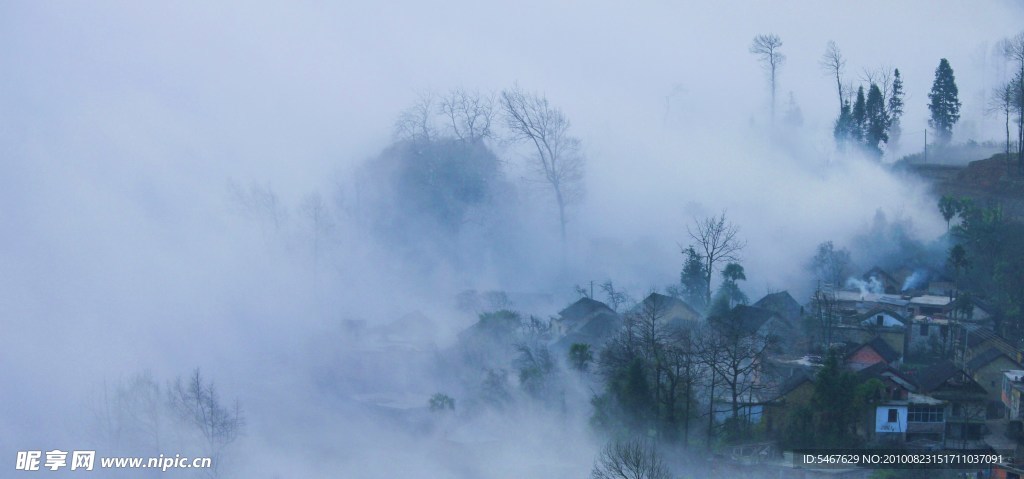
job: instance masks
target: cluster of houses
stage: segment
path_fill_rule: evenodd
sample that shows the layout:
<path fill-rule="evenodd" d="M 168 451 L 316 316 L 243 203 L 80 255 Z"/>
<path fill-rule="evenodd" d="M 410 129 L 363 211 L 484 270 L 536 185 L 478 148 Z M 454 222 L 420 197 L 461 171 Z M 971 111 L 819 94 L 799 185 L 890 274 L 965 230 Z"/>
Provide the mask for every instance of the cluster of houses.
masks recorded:
<path fill-rule="evenodd" d="M 733 307 L 726 318 L 754 334 L 762 332 L 778 335 L 786 344 L 764 359 L 757 378 L 765 387 L 750 388 L 743 405 L 743 417 L 768 432 L 781 427 L 792 408 L 810 403 L 825 348 L 838 349 L 845 366 L 863 381 L 876 380 L 883 386 L 857 431 L 866 445 L 877 447 L 984 450 L 1024 459 L 1024 403 L 1024 369 L 1021 350 L 994 332 L 992 312 L 982 303 L 958 307 L 954 283 L 936 272 L 926 276 L 932 280 L 917 279 L 912 288 L 906 287 L 913 272 L 891 274 L 875 267 L 854 283 L 872 286 L 820 291 L 803 305 L 785 291 L 767 295 L 753 304 Z M 555 345 L 565 348 L 574 343 L 589 343 L 597 349 L 622 327 L 622 316 L 598 300 L 583 298 L 562 311 L 554 323 L 560 338 Z M 641 303 L 658 302 L 664 311 L 664 323 L 680 326 L 700 323 L 703 315 L 678 298 L 653 293 Z M 812 337 L 807 333 L 811 325 L 823 326 L 829 330 Z M 729 407 L 716 408 L 718 421 L 733 413 Z"/>

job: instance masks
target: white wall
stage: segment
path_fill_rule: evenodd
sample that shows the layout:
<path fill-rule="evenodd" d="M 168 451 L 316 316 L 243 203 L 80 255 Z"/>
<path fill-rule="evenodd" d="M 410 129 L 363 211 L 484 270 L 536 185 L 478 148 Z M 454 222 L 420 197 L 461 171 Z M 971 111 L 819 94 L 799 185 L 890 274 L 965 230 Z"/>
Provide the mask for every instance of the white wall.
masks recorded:
<path fill-rule="evenodd" d="M 905 433 L 907 426 L 907 407 L 894 405 L 888 406 L 876 406 L 875 432 L 880 433 Z M 888 411 L 896 408 L 898 421 L 893 423 L 888 422 Z"/>

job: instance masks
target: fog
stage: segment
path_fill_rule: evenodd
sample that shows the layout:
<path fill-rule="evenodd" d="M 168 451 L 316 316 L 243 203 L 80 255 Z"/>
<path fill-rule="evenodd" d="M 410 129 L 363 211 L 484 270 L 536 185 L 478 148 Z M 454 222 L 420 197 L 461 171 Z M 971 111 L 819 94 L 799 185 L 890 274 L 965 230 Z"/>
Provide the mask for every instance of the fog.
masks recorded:
<path fill-rule="evenodd" d="M 837 112 L 835 85 L 817 64 L 828 40 L 835 40 L 847 58 L 847 80 L 858 84 L 862 69 L 900 68 L 907 92 L 901 153 L 918 152 L 927 126 L 927 93 L 940 57 L 953 65 L 964 106 L 955 141 L 1000 139 L 1000 119 L 985 117 L 982 96 L 1006 75 L 992 45 L 1019 30 L 1024 11 L 1017 2 L 852 2 L 836 5 L 808 1 L 707 3 L 533 2 L 509 4 L 396 2 L 255 4 L 251 3 L 12 2 L 0 8 L 0 288 L 0 456 L 11 462 L 19 450 L 93 449 L 114 454 L 96 431 L 94 406 L 111 386 L 147 370 L 161 386 L 199 367 L 225 400 L 238 401 L 246 415 L 245 433 L 229 447 L 226 477 L 565 477 L 586 475 L 603 440 L 589 429 L 586 388 L 569 392 L 571 413 L 563 414 L 523 401 L 503 412 L 461 413 L 441 425 L 424 410 L 428 396 L 442 390 L 471 405 L 475 393 L 461 380 L 480 371 L 439 360 L 477 313 L 457 308 L 456 295 L 464 290 L 507 291 L 515 308 L 547 318 L 576 298 L 572 287 L 612 279 L 636 296 L 676 283 L 692 219 L 725 211 L 749 244 L 742 254 L 750 297 L 788 288 L 802 301 L 810 291 L 805 266 L 822 240 L 853 248 L 878 215 L 909 223 L 913 236 L 927 244 L 946 231 L 925 183 L 889 171 L 895 152 L 879 161 L 835 151 L 831 128 Z M 419 229 L 382 239 L 364 220 L 380 213 L 361 204 L 357 193 L 383 187 L 360 179 L 359 171 L 393 142 L 394 120 L 423 93 L 459 87 L 496 92 L 514 85 L 543 94 L 568 117 L 586 156 L 585 194 L 569 213 L 567 253 L 563 260 L 551 194 L 528 183 L 527 150 L 504 141 L 492 142 L 512 189 L 500 241 L 477 229 L 460 237 L 452 257 L 427 249 L 411 257 L 396 245 L 427 244 Z M 784 113 L 791 92 L 803 115 L 802 125 L 770 128 L 766 75 L 748 50 L 752 36 L 771 31 L 784 40 L 778 107 Z M 311 253 L 309 224 L 301 205 L 316 192 L 329 208 L 332 227 L 320 251 Z M 411 346 L 396 353 L 372 342 L 378 329 L 412 314 Z M 405 403 L 388 410 L 372 394 Z M 857 250 L 858 260 L 870 267 L 871 252 Z"/>

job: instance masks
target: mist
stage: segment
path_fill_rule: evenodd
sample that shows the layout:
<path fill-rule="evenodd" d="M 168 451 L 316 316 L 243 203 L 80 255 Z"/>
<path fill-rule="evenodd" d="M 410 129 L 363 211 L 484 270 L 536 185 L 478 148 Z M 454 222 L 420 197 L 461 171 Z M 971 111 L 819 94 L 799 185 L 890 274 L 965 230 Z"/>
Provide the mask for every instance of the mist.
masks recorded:
<path fill-rule="evenodd" d="M 221 474 L 227 477 L 560 477 L 587 475 L 603 439 L 589 427 L 589 391 L 579 382 L 568 382 L 566 413 L 519 398 L 503 412 L 474 407 L 480 368 L 454 360 L 460 332 L 474 324 L 480 310 L 460 308 L 456 297 L 466 291 L 506 291 L 513 309 L 547 319 L 577 298 L 573 286 L 612 280 L 638 297 L 678 282 L 688 227 L 697 218 L 726 212 L 748 244 L 742 254 L 750 297 L 788 288 L 800 302 L 810 294 L 806 263 L 823 240 L 853 248 L 879 215 L 906 223 L 913 238 L 927 244 L 946 231 L 927 184 L 887 168 L 899 155 L 920 151 L 927 122 L 927 93 L 940 57 L 950 59 L 965 105 L 955 141 L 1000 140 L 1000 119 L 985 116 L 982 95 L 1007 76 L 992 45 L 1019 30 L 1024 11 L 1017 2 L 861 2 L 830 5 L 808 1 L 700 3 L 533 2 L 512 4 L 395 2 L 266 4 L 13 2 L 0 6 L 0 228 L 0 403 L 0 458 L 28 450 L 91 450 L 119 455 L 96 430 L 96 406 L 106 392 L 146 371 L 161 388 L 199 368 L 225 401 L 238 401 L 246 417 L 244 433 L 230 445 Z M 564 256 L 550 193 L 529 181 L 528 150 L 501 139 L 492 143 L 508 193 L 483 211 L 487 220 L 449 236 L 404 220 L 385 234 L 370 224 L 388 212 L 363 200 L 389 186 L 362 174 L 394 141 L 394 120 L 422 94 L 460 87 L 494 93 L 514 86 L 543 94 L 566 115 L 587 159 L 583 197 L 570 208 Z M 836 150 L 831 133 L 837 111 L 835 86 L 817 64 L 828 40 L 836 41 L 848 59 L 847 76 L 857 84 L 862 69 L 900 68 L 907 92 L 901 148 L 879 160 Z M 779 111 L 784 112 L 791 91 L 803 123 L 772 129 L 766 76 L 748 49 L 754 34 L 778 33 L 787 59 L 779 79 Z M 458 413 L 444 423 L 425 410 L 428 398 L 439 391 L 455 396 Z M 327 210 L 329 228 L 318 234 L 305 205 L 316 196 Z M 860 264 L 871 267 L 872 251 L 854 250 Z"/>

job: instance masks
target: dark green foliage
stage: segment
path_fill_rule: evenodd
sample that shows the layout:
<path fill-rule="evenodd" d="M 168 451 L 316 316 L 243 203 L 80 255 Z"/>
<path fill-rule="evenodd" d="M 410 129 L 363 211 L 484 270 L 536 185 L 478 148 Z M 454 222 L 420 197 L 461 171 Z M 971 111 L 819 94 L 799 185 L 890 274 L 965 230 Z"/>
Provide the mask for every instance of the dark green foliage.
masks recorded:
<path fill-rule="evenodd" d="M 634 422 L 633 425 L 639 427 L 647 423 L 654 406 L 652 391 L 647 379 L 647 374 L 644 363 L 639 357 L 630 362 L 628 366 L 612 384 L 612 388 L 616 398 Z"/>
<path fill-rule="evenodd" d="M 893 77 L 890 96 L 888 100 L 889 132 L 889 145 L 897 148 L 901 134 L 901 119 L 904 107 L 904 100 L 903 81 L 899 70 L 895 69 L 893 73 Z"/>
<path fill-rule="evenodd" d="M 784 448 L 829 448 L 858 447 L 862 441 L 857 432 L 857 427 L 864 419 L 864 415 L 872 405 L 883 399 L 884 385 L 878 379 L 871 379 L 861 383 L 856 374 L 843 366 L 839 354 L 833 349 L 828 354 L 822 368 L 818 372 L 814 381 L 814 391 L 809 404 L 796 405 L 789 410 L 778 437 Z"/>
<path fill-rule="evenodd" d="M 529 395 L 537 399 L 549 400 L 553 399 L 551 394 L 556 388 L 552 375 L 555 371 L 555 363 L 547 347 L 540 344 L 519 344 L 516 349 L 520 352 L 515 362 L 518 372 L 519 384 Z"/>
<path fill-rule="evenodd" d="M 947 223 L 947 232 L 949 229 L 951 220 L 957 215 L 961 208 L 960 204 L 957 198 L 944 195 L 940 199 L 938 205 L 940 212 Z"/>
<path fill-rule="evenodd" d="M 1024 224 L 1007 219 L 998 205 L 985 207 L 977 205 L 968 199 L 963 198 L 956 201 L 956 211 L 961 221 L 950 230 L 957 243 L 949 251 L 947 263 L 956 273 L 961 298 L 965 298 L 960 306 L 956 306 L 958 315 L 968 314 L 968 301 L 982 300 L 994 307 L 997 327 L 1004 336 L 1014 341 L 1024 336 Z"/>
<path fill-rule="evenodd" d="M 889 119 L 882 93 L 877 85 L 872 83 L 869 88 L 868 95 L 865 104 L 865 133 L 864 138 L 866 150 L 876 157 L 881 157 L 882 151 L 880 144 L 888 142 L 889 138 L 888 133 L 889 123 Z"/>
<path fill-rule="evenodd" d="M 810 448 L 816 446 L 815 439 L 814 409 L 805 404 L 801 404 L 794 407 L 788 412 L 782 430 L 780 441 L 783 448 L 788 449 Z"/>
<path fill-rule="evenodd" d="M 960 274 L 963 271 L 968 267 L 969 263 L 967 256 L 966 250 L 962 245 L 958 244 L 952 247 L 949 253 L 948 264 L 954 271 L 955 279 L 959 280 Z"/>
<path fill-rule="evenodd" d="M 952 128 L 959 119 L 959 113 L 961 105 L 958 99 L 958 92 L 953 71 L 947 60 L 943 58 L 936 70 L 934 82 L 929 96 L 930 102 L 928 106 L 931 113 L 929 124 L 935 131 L 936 141 L 941 144 L 948 143 L 952 136 Z"/>
<path fill-rule="evenodd" d="M 811 404 L 817 417 L 816 442 L 823 447 L 839 447 L 852 445 L 856 424 L 856 408 L 853 402 L 854 397 L 853 392 L 857 385 L 857 377 L 840 363 L 839 353 L 831 349 L 826 357 L 814 384 L 814 395 L 811 399 Z"/>
<path fill-rule="evenodd" d="M 838 146 L 842 149 L 851 143 L 855 141 L 856 137 L 854 132 L 855 126 L 852 115 L 850 101 L 844 101 L 840 114 L 835 123 L 833 134 Z"/>
<path fill-rule="evenodd" d="M 707 307 L 706 300 L 707 295 L 706 270 L 704 259 L 692 246 L 683 250 L 684 258 L 683 268 L 680 277 L 683 295 L 683 299 L 698 311 L 702 311 Z"/>
<path fill-rule="evenodd" d="M 723 280 L 712 302 L 712 307 L 709 316 L 717 316 L 723 314 L 737 304 L 748 304 L 748 298 L 739 287 L 737 282 L 741 280 L 746 280 L 744 269 L 739 263 L 728 263 L 722 272 Z"/>
<path fill-rule="evenodd" d="M 850 132 L 852 139 L 859 143 L 864 140 L 868 119 L 866 102 L 863 87 L 859 87 L 854 104 L 851 111 L 852 125 Z"/>
<path fill-rule="evenodd" d="M 575 343 L 570 346 L 568 354 L 570 363 L 573 368 L 582 373 L 587 371 L 591 362 L 593 361 L 593 354 L 589 344 L 581 343 Z"/>
<path fill-rule="evenodd" d="M 695 384 L 697 380 L 697 356 L 694 350 L 695 346 L 689 332 L 667 327 L 665 305 L 658 301 L 643 301 L 639 309 L 626 316 L 623 329 L 609 341 L 600 354 L 599 371 L 605 389 L 591 401 L 595 408 L 592 423 L 610 433 L 623 435 L 648 434 L 653 431 L 664 441 L 686 443 L 690 427 L 690 420 L 696 415 Z"/>
<path fill-rule="evenodd" d="M 827 356 L 822 368 L 817 374 L 811 405 L 816 416 L 815 439 L 816 444 L 821 447 L 847 447 L 854 446 L 856 442 L 856 429 L 862 408 L 856 401 L 857 377 L 853 372 L 843 368 L 838 353 L 833 349 Z"/>
<path fill-rule="evenodd" d="M 973 317 L 974 308 L 975 306 L 973 296 L 970 292 L 961 292 L 954 303 L 953 312 L 955 318 L 960 319 L 971 320 Z"/>

